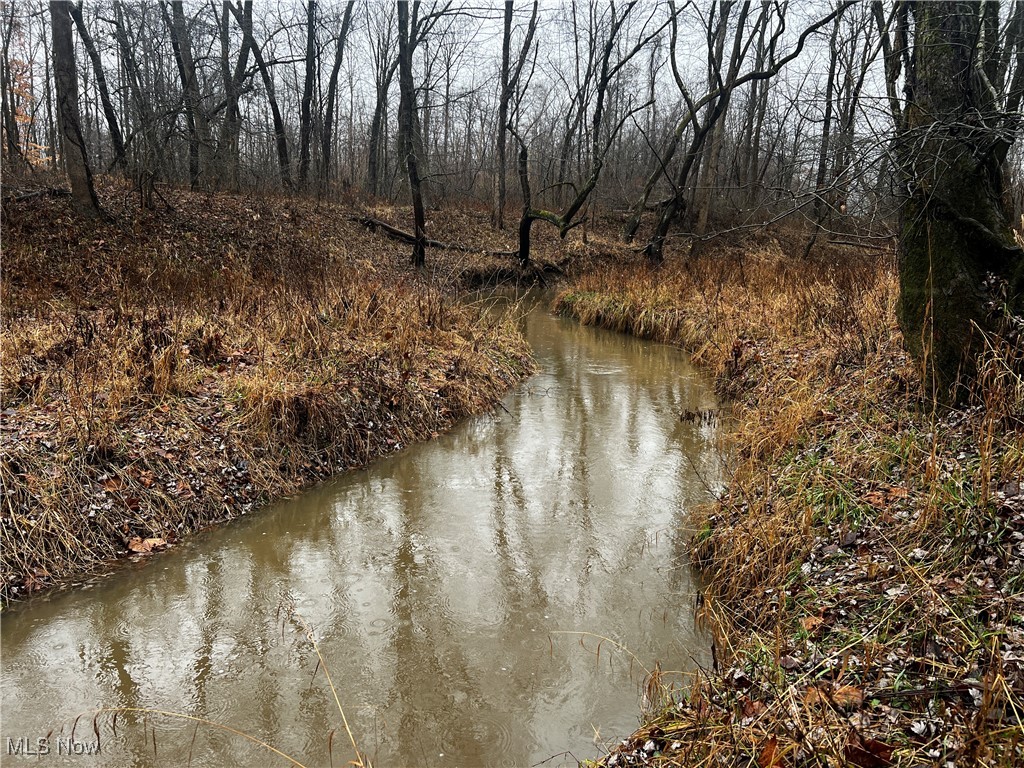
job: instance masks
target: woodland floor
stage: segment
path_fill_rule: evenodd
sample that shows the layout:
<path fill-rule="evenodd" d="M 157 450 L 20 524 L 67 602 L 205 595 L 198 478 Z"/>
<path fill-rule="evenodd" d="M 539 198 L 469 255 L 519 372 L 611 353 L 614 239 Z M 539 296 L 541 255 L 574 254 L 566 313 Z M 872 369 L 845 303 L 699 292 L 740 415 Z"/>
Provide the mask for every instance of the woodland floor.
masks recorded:
<path fill-rule="evenodd" d="M 579 276 L 559 295 L 556 308 L 580 321 L 681 345 L 716 373 L 720 390 L 733 402 L 737 425 L 731 439 L 736 471 L 722 499 L 697 513 L 691 556 L 709 584 L 698 611 L 715 635 L 715 666 L 684 684 L 668 673 L 647 681 L 643 725 L 598 763 L 609 768 L 633 765 L 825 766 L 1022 765 L 1024 761 L 1024 400 L 1021 341 L 995 340 L 971 405 L 953 410 L 937 409 L 921 398 L 918 372 L 905 355 L 895 320 L 897 281 L 892 256 L 865 256 L 839 248 L 802 261 L 800 248 L 763 234 L 686 264 L 669 264 L 656 272 L 635 266 L 602 268 Z"/>

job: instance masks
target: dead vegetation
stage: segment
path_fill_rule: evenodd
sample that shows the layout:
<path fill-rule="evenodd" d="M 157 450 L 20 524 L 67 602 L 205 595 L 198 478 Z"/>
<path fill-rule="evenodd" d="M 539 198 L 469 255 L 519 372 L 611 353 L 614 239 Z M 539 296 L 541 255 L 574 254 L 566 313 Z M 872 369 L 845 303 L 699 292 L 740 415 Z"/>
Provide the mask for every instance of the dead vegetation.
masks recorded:
<path fill-rule="evenodd" d="M 108 186 L 104 206 L 118 212 L 114 221 L 88 224 L 75 220 L 63 200 L 42 195 L 7 208 L 5 221 L 2 362 L 3 397 L 0 537 L 3 601 L 31 593 L 114 558 L 161 549 L 191 531 L 250 510 L 267 500 L 444 430 L 458 419 L 487 408 L 532 367 L 514 316 L 492 317 L 458 297 L 460 263 L 439 263 L 434 275 L 417 275 L 404 266 L 405 256 L 352 222 L 341 208 L 292 201 L 256 200 L 168 191 L 170 209 L 148 213 L 135 211 L 126 191 Z"/>
<path fill-rule="evenodd" d="M 585 322 L 680 344 L 717 373 L 721 391 L 732 396 L 737 417 L 733 443 L 735 475 L 720 501 L 696 514 L 692 558 L 708 579 L 700 613 L 714 630 L 716 666 L 682 689 L 656 679 L 643 726 L 600 761 L 602 765 L 745 765 L 758 766 L 1019 765 L 1024 757 L 1024 400 L 1021 343 L 991 338 L 983 376 L 970 407 L 940 411 L 919 395 L 918 373 L 906 357 L 895 321 L 896 273 L 889 257 L 797 259 L 766 238 L 740 256 L 710 252 L 693 263 L 668 265 L 659 271 L 620 267 L 581 276 L 557 298 L 557 308 Z"/>

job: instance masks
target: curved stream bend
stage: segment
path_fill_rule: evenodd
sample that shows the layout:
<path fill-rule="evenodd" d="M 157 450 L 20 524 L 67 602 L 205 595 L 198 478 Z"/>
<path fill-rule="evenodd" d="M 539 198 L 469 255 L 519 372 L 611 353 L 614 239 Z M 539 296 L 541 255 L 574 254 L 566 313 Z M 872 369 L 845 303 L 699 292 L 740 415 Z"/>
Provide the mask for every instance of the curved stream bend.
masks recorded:
<path fill-rule="evenodd" d="M 638 668 L 609 642 L 567 633 L 590 632 L 613 638 L 646 665 L 660 658 L 669 669 L 706 660 L 705 643 L 693 627 L 691 575 L 684 561 L 687 509 L 704 500 L 721 475 L 714 425 L 680 421 L 681 412 L 715 406 L 711 385 L 678 350 L 552 318 L 539 304 L 523 320 L 542 371 L 504 399 L 505 410 L 466 422 L 437 440 L 414 447 L 182 545 L 138 569 L 122 572 L 94 587 L 15 607 L 3 619 L 3 762 L 14 739 L 33 745 L 53 728 L 47 765 L 183 766 L 190 752 L 195 766 L 284 764 L 235 736 L 202 727 L 172 721 L 156 720 L 156 747 L 123 719 L 115 736 L 105 727 L 99 757 L 58 756 L 58 731 L 80 713 L 103 705 L 167 709 L 198 715 L 239 728 L 312 766 L 328 764 L 327 739 L 332 728 L 335 765 L 344 765 L 352 754 L 314 656 L 277 612 L 286 592 L 317 634 L 359 746 L 379 765 L 530 765 L 569 749 L 578 759 L 595 755 L 595 733 L 603 744 L 636 727 Z M 91 719 L 82 719 L 74 736 L 77 742 L 95 742 Z"/>

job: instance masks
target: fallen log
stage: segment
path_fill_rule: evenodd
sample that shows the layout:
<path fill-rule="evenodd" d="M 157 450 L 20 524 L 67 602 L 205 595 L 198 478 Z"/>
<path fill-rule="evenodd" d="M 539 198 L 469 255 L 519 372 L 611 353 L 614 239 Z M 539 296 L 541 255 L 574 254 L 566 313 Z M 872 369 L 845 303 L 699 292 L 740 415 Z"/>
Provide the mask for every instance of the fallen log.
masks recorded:
<path fill-rule="evenodd" d="M 364 215 L 355 215 L 350 218 L 372 231 L 378 231 L 391 239 L 408 244 L 414 244 L 416 240 L 415 235 L 378 219 Z M 446 243 L 428 238 L 424 240 L 426 246 L 431 248 L 468 253 L 478 253 L 496 257 L 512 257 L 518 255 L 518 251 L 492 251 L 451 243 Z"/>
<path fill-rule="evenodd" d="M 3 198 L 3 203 L 8 204 L 21 202 L 43 196 L 58 197 L 70 197 L 72 193 L 70 190 L 54 187 L 44 188 L 29 192 L 9 195 Z"/>
<path fill-rule="evenodd" d="M 413 245 L 416 241 L 415 235 L 400 229 L 381 220 L 366 215 L 350 217 L 371 231 L 379 231 L 391 239 Z M 446 250 L 452 250 L 464 252 L 476 252 L 478 250 L 455 244 L 449 244 L 427 238 L 424 243 L 428 247 Z"/>

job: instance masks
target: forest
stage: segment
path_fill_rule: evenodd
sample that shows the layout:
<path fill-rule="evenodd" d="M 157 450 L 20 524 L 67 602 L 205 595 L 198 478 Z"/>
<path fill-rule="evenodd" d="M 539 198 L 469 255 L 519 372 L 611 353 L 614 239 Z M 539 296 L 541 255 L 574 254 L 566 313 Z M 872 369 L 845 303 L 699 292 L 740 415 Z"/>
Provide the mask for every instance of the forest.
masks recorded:
<path fill-rule="evenodd" d="M 1024 8 L 1023 0 L 532 0 L 4 1 L 0 3 L 0 150 L 2 161 L 0 324 L 0 579 L 4 756 L 98 752 L 105 764 L 332 765 L 473 765 L 1016 766 L 1024 763 Z"/>

